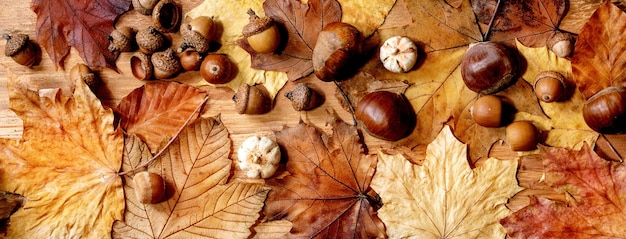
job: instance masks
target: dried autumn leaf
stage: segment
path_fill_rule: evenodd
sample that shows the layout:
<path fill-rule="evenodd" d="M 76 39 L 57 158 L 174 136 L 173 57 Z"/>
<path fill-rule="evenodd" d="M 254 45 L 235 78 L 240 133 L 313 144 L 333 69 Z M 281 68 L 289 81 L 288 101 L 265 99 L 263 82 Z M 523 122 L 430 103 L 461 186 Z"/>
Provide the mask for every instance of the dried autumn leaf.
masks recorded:
<path fill-rule="evenodd" d="M 504 238 L 506 230 L 497 222 L 511 213 L 505 205 L 508 199 L 521 190 L 516 180 L 517 160 L 499 160 L 492 157 L 480 166 L 472 170 L 467 162 L 466 146 L 455 138 L 449 127 L 445 127 L 432 143 L 428 146 L 425 159 L 422 166 L 413 165 L 401 155 L 389 155 L 379 152 L 380 161 L 378 165 L 371 185 L 380 195 L 384 204 L 377 212 L 387 227 L 387 233 L 390 238 Z"/>
<path fill-rule="evenodd" d="M 126 133 L 136 135 L 144 141 L 149 147 L 151 152 L 155 153 L 164 139 L 172 137 L 185 123 L 189 118 L 191 122 L 198 117 L 195 109 L 203 103 L 203 99 L 207 97 L 207 93 L 193 87 L 175 82 L 154 81 L 145 84 L 131 92 L 125 97 L 122 100 L 115 110 L 120 117 L 121 122 L 120 124 Z"/>
<path fill-rule="evenodd" d="M 0 191 L 0 238 L 5 238 L 8 227 L 10 224 L 10 216 L 16 211 L 21 208 L 22 208 L 26 200 L 22 195 L 16 194 L 3 191 Z"/>
<path fill-rule="evenodd" d="M 63 67 L 64 60 L 70 52 L 70 47 L 76 48 L 85 63 L 90 66 L 105 67 L 116 69 L 115 62 L 119 53 L 112 53 L 107 49 L 109 42 L 107 38 L 114 28 L 115 19 L 130 8 L 131 1 L 115 0 L 111 1 L 105 0 L 89 1 L 67 0 L 33 0 L 31 7 L 37 16 L 36 35 L 37 42 L 45 48 L 52 61 L 58 66 Z"/>
<path fill-rule="evenodd" d="M 624 47 L 626 44 L 626 35 L 623 34 L 626 29 L 626 13 L 609 1 L 607 1 L 599 7 L 583 27 L 578 37 L 572 59 L 572 72 L 577 85 L 586 100 L 601 90 L 610 86 L 617 86 L 626 82 L 623 75 L 626 74 L 626 62 L 623 56 L 626 51 Z"/>
<path fill-rule="evenodd" d="M 123 147 L 122 131 L 114 129 L 114 116 L 112 111 L 103 108 L 100 101 L 82 81 L 76 82 L 76 87 L 71 97 L 64 97 L 59 90 L 45 92 L 28 90 L 26 83 L 14 75 L 9 75 L 10 107 L 24 122 L 23 140 L 0 140 L 0 190 L 8 191 L 20 194 L 27 198 L 24 209 L 13 214 L 7 237 L 17 238 L 108 238 L 114 220 L 122 218 L 124 207 L 124 197 L 121 178 L 117 174 L 121 166 Z"/>
<path fill-rule="evenodd" d="M 142 204 L 137 201 L 134 190 L 133 175 L 124 175 L 127 206 L 123 221 L 116 221 L 113 226 L 112 238 L 167 238 L 171 237 L 186 238 L 248 238 L 251 233 L 250 227 L 256 222 L 269 189 L 259 184 L 235 182 L 226 183 L 230 175 L 232 162 L 229 158 L 232 145 L 226 129 L 219 119 L 209 118 L 199 118 L 193 124 L 186 126 L 164 153 L 147 166 L 147 171 L 162 175 L 166 184 L 166 200 L 156 204 Z M 122 171 L 130 171 L 152 158 L 147 149 L 146 145 L 137 138 L 127 139 Z"/>
<path fill-rule="evenodd" d="M 289 158 L 286 167 L 290 174 L 282 179 L 272 179 L 267 181 L 267 185 L 272 188 L 267 199 L 264 214 L 269 221 L 284 219 L 291 221 L 293 225 L 291 233 L 284 238 L 302 237 L 313 238 L 379 238 L 384 237 L 384 226 L 376 214 L 377 203 L 376 194 L 369 186 L 377 161 L 374 155 L 365 155 L 364 145 L 361 144 L 356 128 L 336 119 L 332 122 L 333 130 L 332 135 L 324 134 L 314 127 L 303 123 L 291 128 L 286 128 L 275 133 L 278 143 Z"/>
<path fill-rule="evenodd" d="M 558 192 L 569 195 L 573 198 L 567 203 L 549 200 L 544 198 L 532 199 L 530 205 L 500 221 L 512 238 L 626 238 L 626 229 L 619 222 L 626 220 L 625 208 L 626 202 L 626 169 L 623 163 L 611 162 L 604 160 L 594 153 L 590 147 L 586 145 L 580 150 L 570 150 L 562 148 L 543 148 L 540 155 L 545 169 L 545 182 Z"/>

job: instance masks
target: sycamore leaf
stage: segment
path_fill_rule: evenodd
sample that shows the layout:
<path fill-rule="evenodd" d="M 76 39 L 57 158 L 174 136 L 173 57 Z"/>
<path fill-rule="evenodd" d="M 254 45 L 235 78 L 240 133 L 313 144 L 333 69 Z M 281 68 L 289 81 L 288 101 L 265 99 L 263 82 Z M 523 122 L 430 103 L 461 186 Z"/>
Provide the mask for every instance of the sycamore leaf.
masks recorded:
<path fill-rule="evenodd" d="M 64 97 L 59 90 L 45 92 L 28 90 L 28 86 L 15 75 L 10 75 L 8 83 L 9 87 L 10 107 L 24 122 L 23 140 L 0 140 L 0 190 L 9 191 L 23 195 L 27 200 L 22 209 L 13 214 L 8 233 L 9 238 L 108 238 L 114 220 L 121 218 L 124 210 L 124 197 L 121 178 L 117 174 L 121 165 L 123 146 L 122 130 L 113 129 L 114 116 L 112 111 L 104 109 L 99 101 L 89 88 L 81 81 L 76 82 L 76 87 L 71 97 Z"/>
<path fill-rule="evenodd" d="M 149 145 L 151 152 L 155 153 L 164 139 L 172 137 L 185 123 L 188 119 L 195 120 L 198 116 L 195 110 L 203 101 L 207 94 L 199 89 L 175 82 L 154 81 L 145 84 L 141 87 L 136 89 L 123 98 L 116 109 L 116 113 L 120 115 L 121 126 L 126 133 L 136 135 Z"/>
<path fill-rule="evenodd" d="M 542 152 L 538 155 L 543 162 L 545 170 L 545 183 L 557 191 L 570 196 L 571 200 L 567 203 L 541 198 L 531 200 L 531 204 L 500 221 L 512 238 L 626 238 L 626 229 L 621 222 L 626 221 L 626 197 L 626 169 L 623 163 L 610 162 L 603 159 L 593 152 L 589 146 L 585 145 L 581 150 L 570 150 L 562 148 L 542 148 Z"/>
<path fill-rule="evenodd" d="M 610 86 L 615 86 L 622 85 L 625 81 L 623 75 L 626 74 L 626 62 L 623 55 L 626 54 L 626 35 L 622 33 L 626 30 L 626 13 L 609 1 L 605 1 L 594 13 L 582 29 L 576 42 L 572 60 L 572 72 L 577 85 L 586 100 L 601 90 Z"/>
<path fill-rule="evenodd" d="M 369 186 L 377 161 L 374 155 L 365 155 L 364 145 L 361 144 L 356 128 L 336 119 L 332 122 L 333 130 L 331 135 L 323 134 L 316 128 L 301 122 L 299 125 L 276 132 L 277 141 L 288 157 L 286 169 L 290 174 L 282 179 L 272 179 L 266 182 L 272 189 L 269 194 L 264 211 L 265 216 L 269 221 L 284 219 L 291 221 L 293 225 L 290 234 L 284 238 L 306 237 L 311 238 L 379 238 L 384 237 L 384 226 L 376 214 L 377 203 L 376 194 Z"/>
<path fill-rule="evenodd" d="M 506 230 L 497 222 L 511 213 L 505 205 L 510 197 L 521 190 L 516 181 L 517 160 L 499 160 L 492 157 L 480 166 L 472 170 L 467 162 L 466 146 L 455 138 L 447 126 L 427 148 L 426 157 L 421 166 L 413 165 L 401 155 L 389 155 L 379 152 L 380 161 L 378 165 L 371 185 L 380 195 L 384 204 L 378 211 L 378 215 L 385 223 L 389 238 L 504 238 Z"/>
<path fill-rule="evenodd" d="M 172 237 L 183 238 L 248 238 L 251 233 L 250 227 L 256 222 L 269 189 L 260 184 L 241 183 L 235 182 L 227 183 L 231 170 L 232 162 L 229 158 L 232 145 L 226 129 L 219 119 L 209 118 L 199 118 L 193 124 L 186 126 L 164 153 L 147 166 L 147 171 L 162 175 L 166 184 L 167 200 L 156 204 L 141 204 L 136 200 L 132 175 L 124 175 L 127 206 L 123 221 L 116 221 L 113 226 L 113 238 L 168 238 Z M 127 171 L 134 169 L 144 162 L 152 158 L 144 144 L 139 139 L 130 137 L 127 141 L 122 170 Z"/>
<path fill-rule="evenodd" d="M 118 54 L 110 52 L 108 48 L 109 42 L 107 38 L 114 28 L 114 20 L 130 8 L 131 1 L 113 0 L 82 1 L 74 0 L 33 0 L 31 7 L 37 16 L 36 35 L 37 42 L 45 48 L 52 61 L 58 66 L 63 67 L 64 58 L 70 54 L 70 46 L 77 49 L 85 64 L 95 67 L 108 67 L 116 70 L 115 64 Z"/>

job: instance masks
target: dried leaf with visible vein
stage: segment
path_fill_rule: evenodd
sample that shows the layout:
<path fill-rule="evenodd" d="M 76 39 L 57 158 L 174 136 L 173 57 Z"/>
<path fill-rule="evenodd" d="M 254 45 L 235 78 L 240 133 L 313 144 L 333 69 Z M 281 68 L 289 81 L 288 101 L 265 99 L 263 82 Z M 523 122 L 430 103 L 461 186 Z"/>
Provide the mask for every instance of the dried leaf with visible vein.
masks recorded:
<path fill-rule="evenodd" d="M 390 238 L 505 238 L 505 230 L 497 221 L 512 213 L 505 205 L 510 197 L 521 190 L 516 180 L 517 160 L 499 160 L 491 157 L 481 166 L 471 169 L 467 161 L 466 146 L 455 138 L 449 127 L 445 127 L 434 141 L 427 148 L 426 157 L 421 166 L 413 165 L 401 155 L 389 155 L 379 152 L 379 162 L 371 185 L 380 195 L 384 204 L 377 212 L 387 227 L 387 233 Z"/>
<path fill-rule="evenodd" d="M 385 233 L 384 225 L 376 215 L 378 204 L 375 193 L 369 186 L 377 161 L 375 155 L 367 155 L 358 135 L 356 128 L 336 119 L 331 122 L 333 127 L 331 135 L 325 134 L 314 127 L 301 122 L 299 125 L 276 132 L 277 141 L 288 157 L 286 168 L 290 174 L 282 179 L 273 179 L 266 182 L 272 189 L 269 194 L 264 211 L 267 221 L 286 219 L 294 223 L 290 234 L 284 238 L 306 237 L 311 238 L 379 238 L 384 237 Z"/>
<path fill-rule="evenodd" d="M 194 120 L 199 116 L 193 112 L 203 101 L 207 93 L 193 87 L 175 82 L 154 81 L 145 84 L 141 87 L 134 90 L 124 97 L 116 109 L 116 113 L 120 114 L 121 126 L 127 134 L 134 134 L 141 138 L 150 147 L 150 151 L 155 153 L 159 148 L 164 139 L 172 137 L 184 124 L 189 119 Z"/>
<path fill-rule="evenodd" d="M 582 29 L 578 37 L 572 59 L 572 72 L 577 85 L 580 91 L 586 99 L 603 89 L 608 87 L 621 85 L 626 82 L 623 75 L 626 74 L 626 61 L 624 55 L 626 52 L 626 35 L 622 33 L 626 30 L 626 13 L 609 1 L 605 2 L 594 13 Z"/>
<path fill-rule="evenodd" d="M 64 59 L 70 54 L 70 46 L 77 49 L 85 64 L 95 67 L 108 67 L 116 70 L 115 62 L 119 53 L 112 53 L 107 49 L 109 42 L 107 38 L 114 28 L 115 19 L 130 8 L 131 2 L 120 0 L 101 0 L 91 1 L 69 0 L 33 0 L 31 7 L 37 16 L 36 35 L 37 42 L 45 48 L 55 65 L 63 67 Z"/>
<path fill-rule="evenodd" d="M 623 163 L 611 162 L 604 160 L 594 153 L 590 147 L 586 145 L 580 150 L 570 150 L 562 148 L 542 148 L 541 154 L 534 156 L 542 159 L 545 170 L 545 182 L 558 192 L 569 195 L 573 199 L 566 203 L 543 198 L 535 198 L 531 200 L 531 204 L 500 221 L 512 238 L 617 238 L 626 238 L 626 229 L 621 222 L 626 221 L 626 196 L 626 169 Z"/>
<path fill-rule="evenodd" d="M 192 124 L 186 126 L 165 152 L 147 167 L 147 171 L 162 175 L 166 184 L 167 200 L 156 204 L 141 204 L 136 200 L 132 175 L 124 175 L 127 206 L 123 221 L 116 221 L 113 226 L 113 238 L 168 238 L 172 237 L 183 238 L 248 238 L 251 234 L 250 228 L 257 220 L 269 189 L 262 185 L 238 182 L 226 183 L 230 175 L 232 162 L 229 158 L 232 145 L 227 130 L 218 118 L 199 118 Z M 129 171 L 137 167 L 142 163 L 152 158 L 146 145 L 137 138 L 129 137 L 126 142 L 122 171 Z"/>
<path fill-rule="evenodd" d="M 118 175 L 122 160 L 123 144 L 122 131 L 114 129 L 114 116 L 112 111 L 104 109 L 101 103 L 88 87 L 81 81 L 76 82 L 76 87 L 71 97 L 64 97 L 59 90 L 38 92 L 27 89 L 27 83 L 14 75 L 9 75 L 9 87 L 10 107 L 24 122 L 23 138 L 19 140 L 0 139 L 0 190 L 9 191 L 23 195 L 27 200 L 23 209 L 13 214 L 8 233 L 8 238 L 110 238 L 110 231 L 114 220 L 122 218 L 124 207 L 124 196 L 121 179 Z"/>

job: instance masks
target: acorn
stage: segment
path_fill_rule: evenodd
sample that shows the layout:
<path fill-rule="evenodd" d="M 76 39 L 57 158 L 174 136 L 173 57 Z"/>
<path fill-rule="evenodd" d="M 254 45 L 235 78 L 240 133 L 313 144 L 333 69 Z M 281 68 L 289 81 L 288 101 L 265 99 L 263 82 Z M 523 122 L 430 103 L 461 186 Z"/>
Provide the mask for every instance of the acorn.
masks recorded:
<path fill-rule="evenodd" d="M 557 56 L 563 58 L 570 56 L 573 52 L 575 43 L 572 34 L 564 32 L 556 31 L 548 40 L 547 45 L 552 52 Z"/>
<path fill-rule="evenodd" d="M 513 51 L 498 43 L 490 42 L 481 42 L 470 46 L 469 50 L 465 54 L 461 62 L 461 70 L 462 78 L 466 86 L 473 91 L 482 94 L 492 94 L 502 90 L 515 83 L 518 77 L 518 63 L 517 56 Z"/>
<path fill-rule="evenodd" d="M 291 101 L 293 108 L 297 111 L 305 111 L 313 109 L 318 106 L 323 102 L 323 98 L 319 93 L 314 90 L 310 88 L 304 83 L 298 83 L 295 88 L 291 91 L 286 93 L 285 96 L 287 98 Z"/>
<path fill-rule="evenodd" d="M 178 31 L 178 28 L 181 22 L 181 18 L 182 14 L 181 9 L 173 0 L 160 0 L 156 5 L 153 10 L 152 14 L 153 24 L 155 28 L 162 32 L 167 33 L 174 32 Z"/>
<path fill-rule="evenodd" d="M 150 57 L 151 56 L 141 52 L 135 52 L 130 59 L 130 65 L 131 71 L 134 77 L 140 80 L 148 80 L 152 79 L 153 73 L 153 66 Z"/>
<path fill-rule="evenodd" d="M 539 133 L 537 129 L 532 122 L 528 121 L 515 121 L 507 126 L 505 130 L 506 136 L 511 150 L 516 151 L 527 151 L 535 149 L 539 138 Z"/>
<path fill-rule="evenodd" d="M 541 101 L 549 103 L 557 101 L 561 99 L 564 94 L 566 89 L 565 85 L 565 81 L 564 77 L 560 73 L 553 71 L 543 71 L 538 74 L 535 78 L 533 86 L 534 91 L 536 95 Z"/>
<path fill-rule="evenodd" d="M 116 29 L 112 31 L 108 37 L 109 43 L 108 50 L 113 53 L 124 52 L 129 52 L 133 50 L 135 43 L 134 44 L 135 35 L 134 37 L 135 32 L 132 28 L 125 26 Z"/>
<path fill-rule="evenodd" d="M 5 56 L 11 57 L 16 63 L 29 67 L 33 65 L 37 62 L 37 50 L 34 45 L 30 41 L 28 34 L 16 34 L 12 36 L 7 34 L 3 34 L 3 38 L 7 40 L 5 47 Z"/>
<path fill-rule="evenodd" d="M 325 26 L 319 34 L 317 41 L 312 53 L 312 61 L 315 75 L 322 81 L 329 81 L 340 80 L 346 78 L 348 73 L 350 73 L 354 65 L 354 61 L 361 51 L 362 38 L 361 34 L 357 28 L 349 24 L 341 22 L 333 22 Z"/>
<path fill-rule="evenodd" d="M 376 91 L 367 94 L 358 102 L 355 112 L 355 116 L 358 122 L 363 125 L 366 131 L 371 135 L 384 140 L 393 141 L 401 139 L 409 135 L 415 127 L 417 122 L 417 116 L 411 105 L 404 95 L 399 94 L 387 91 Z"/>
<path fill-rule="evenodd" d="M 242 84 L 238 89 L 236 93 L 233 97 L 233 101 L 235 102 L 236 111 L 240 114 L 262 114 L 266 113 L 270 111 L 272 107 L 272 101 L 268 93 L 264 89 L 260 89 L 257 85 Z"/>
<path fill-rule="evenodd" d="M 169 48 L 164 51 L 154 53 L 151 57 L 151 60 L 153 68 L 153 76 L 157 79 L 168 79 L 174 77 L 178 73 L 179 73 L 182 68 L 180 61 L 172 49 Z"/>
<path fill-rule="evenodd" d="M 211 40 L 212 41 L 215 34 L 215 23 L 211 17 L 204 16 L 200 16 L 187 23 L 183 24 L 180 29 L 181 36 L 183 37 L 183 41 L 177 51 L 182 52 L 189 48 L 190 48 L 202 54 L 208 53 L 209 49 Z"/>
<path fill-rule="evenodd" d="M 137 45 L 138 45 L 140 51 L 146 54 L 151 54 L 157 51 L 161 50 L 166 47 L 167 41 L 168 41 L 163 33 L 162 33 L 153 26 L 148 27 L 143 29 L 137 32 L 136 37 L 135 35 Z"/>
<path fill-rule="evenodd" d="M 196 71 L 200 69 L 201 64 L 203 60 L 203 57 L 197 51 L 188 49 L 182 52 L 179 58 L 180 58 L 181 65 L 185 71 Z"/>
<path fill-rule="evenodd" d="M 583 107 L 583 116 L 584 120 L 589 127 L 595 131 L 604 134 L 613 134 L 626 132 L 626 86 L 611 86 L 600 91 L 588 99 L 587 100 Z"/>
<path fill-rule="evenodd" d="M 73 82 L 78 82 L 76 81 L 81 80 L 87 84 L 91 89 L 95 89 L 99 84 L 100 83 L 99 79 L 91 70 L 87 65 L 80 63 L 72 67 L 69 74 L 70 78 Z"/>
<path fill-rule="evenodd" d="M 160 0 L 132 0 L 132 4 L 135 10 L 141 14 L 146 15 L 151 15 L 155 6 L 156 6 L 159 1 Z"/>
<path fill-rule="evenodd" d="M 229 59 L 227 55 L 214 53 L 215 54 L 208 54 L 204 59 L 200 67 L 200 72 L 202 76 L 208 83 L 215 84 L 224 84 L 230 82 L 232 78 L 233 65 Z"/>
<path fill-rule="evenodd" d="M 280 43 L 280 34 L 278 29 L 272 18 L 266 16 L 261 18 L 250 8 L 247 13 L 249 14 L 249 23 L 243 27 L 242 33 L 246 39 L 248 43 L 253 50 L 258 53 L 272 53 L 279 47 Z"/>
<path fill-rule="evenodd" d="M 493 95 L 484 95 L 476 100 L 472 105 L 470 109 L 470 114 L 474 122 L 479 125 L 485 127 L 491 127 L 489 128 L 499 127 L 502 125 L 503 117 L 503 104 L 501 98 L 497 96 Z"/>
<path fill-rule="evenodd" d="M 134 187 L 135 194 L 138 201 L 143 204 L 153 204 L 158 203 L 162 201 L 166 198 L 166 194 L 165 183 L 162 177 L 158 174 L 145 171 L 143 171 L 134 175 L 133 179 Z"/>

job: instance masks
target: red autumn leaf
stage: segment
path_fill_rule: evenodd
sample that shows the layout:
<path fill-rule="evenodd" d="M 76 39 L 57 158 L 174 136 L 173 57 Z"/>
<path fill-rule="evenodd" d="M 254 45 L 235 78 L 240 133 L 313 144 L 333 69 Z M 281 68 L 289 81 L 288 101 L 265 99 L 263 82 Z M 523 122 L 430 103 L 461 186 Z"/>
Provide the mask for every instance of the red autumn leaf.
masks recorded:
<path fill-rule="evenodd" d="M 313 49 L 316 43 L 319 32 L 329 23 L 341 21 L 342 12 L 340 4 L 335 0 L 311 0 L 306 4 L 293 0 L 266 0 L 263 5 L 266 16 L 270 17 L 277 23 L 286 30 L 288 37 L 284 49 L 277 54 L 258 54 L 252 50 L 245 39 L 238 41 L 238 44 L 251 55 L 252 67 L 256 69 L 285 71 L 290 80 L 295 80 L 307 76 L 313 72 L 312 55 Z"/>
<path fill-rule="evenodd" d="M 377 195 L 369 186 L 376 167 L 377 160 L 375 155 L 365 155 L 365 149 L 361 143 L 356 128 L 336 119 L 333 123 L 333 131 L 332 135 L 323 134 L 314 127 L 301 123 L 297 126 L 292 128 L 286 128 L 276 133 L 277 141 L 289 158 L 286 167 L 290 174 L 283 179 L 271 179 L 266 183 L 272 188 L 266 201 L 265 214 L 268 219 L 272 220 L 287 219 L 293 223 L 293 227 L 288 237 L 327 238 L 382 238 L 386 233 L 382 222 L 375 214 L 378 207 Z"/>
<path fill-rule="evenodd" d="M 36 36 L 37 42 L 43 46 L 47 51 L 52 61 L 58 66 L 63 67 L 63 62 L 70 52 L 70 47 L 75 47 L 85 63 L 90 66 L 107 67 L 115 69 L 115 61 L 118 55 L 111 52 L 107 49 L 109 43 L 107 39 L 110 33 L 114 28 L 114 20 L 121 14 L 127 11 L 131 5 L 131 1 L 115 0 L 110 1 L 106 0 L 85 1 L 71 0 L 33 0 L 31 8 L 37 14 L 36 31 Z"/>
<path fill-rule="evenodd" d="M 127 133 L 136 135 L 145 142 L 150 148 L 151 152 L 155 153 L 165 138 L 174 136 L 177 131 L 182 127 L 190 117 L 192 121 L 197 118 L 197 114 L 193 115 L 197 107 L 202 104 L 203 100 L 208 94 L 196 88 L 176 82 L 170 82 L 154 81 L 132 91 L 121 101 L 116 110 L 121 119 L 121 126 Z"/>
<path fill-rule="evenodd" d="M 607 2 L 599 7 L 583 27 L 578 37 L 572 59 L 572 72 L 578 88 L 585 98 L 589 98 L 601 90 L 610 86 L 618 86 L 625 82 L 623 76 L 626 72 L 626 61 L 624 55 L 626 52 L 626 35 L 622 33 L 626 30 L 626 13 L 608 0 Z"/>
<path fill-rule="evenodd" d="M 601 158 L 587 145 L 579 151 L 557 148 L 544 148 L 539 156 L 542 160 L 545 170 L 547 184 L 558 192 L 571 196 L 573 199 L 568 203 L 556 201 L 544 198 L 532 199 L 530 205 L 501 220 L 501 224 L 507 229 L 508 235 L 513 238 L 626 238 L 626 228 L 615 222 L 624 222 L 626 218 L 626 196 L 626 167 L 621 163 L 607 161 Z"/>

